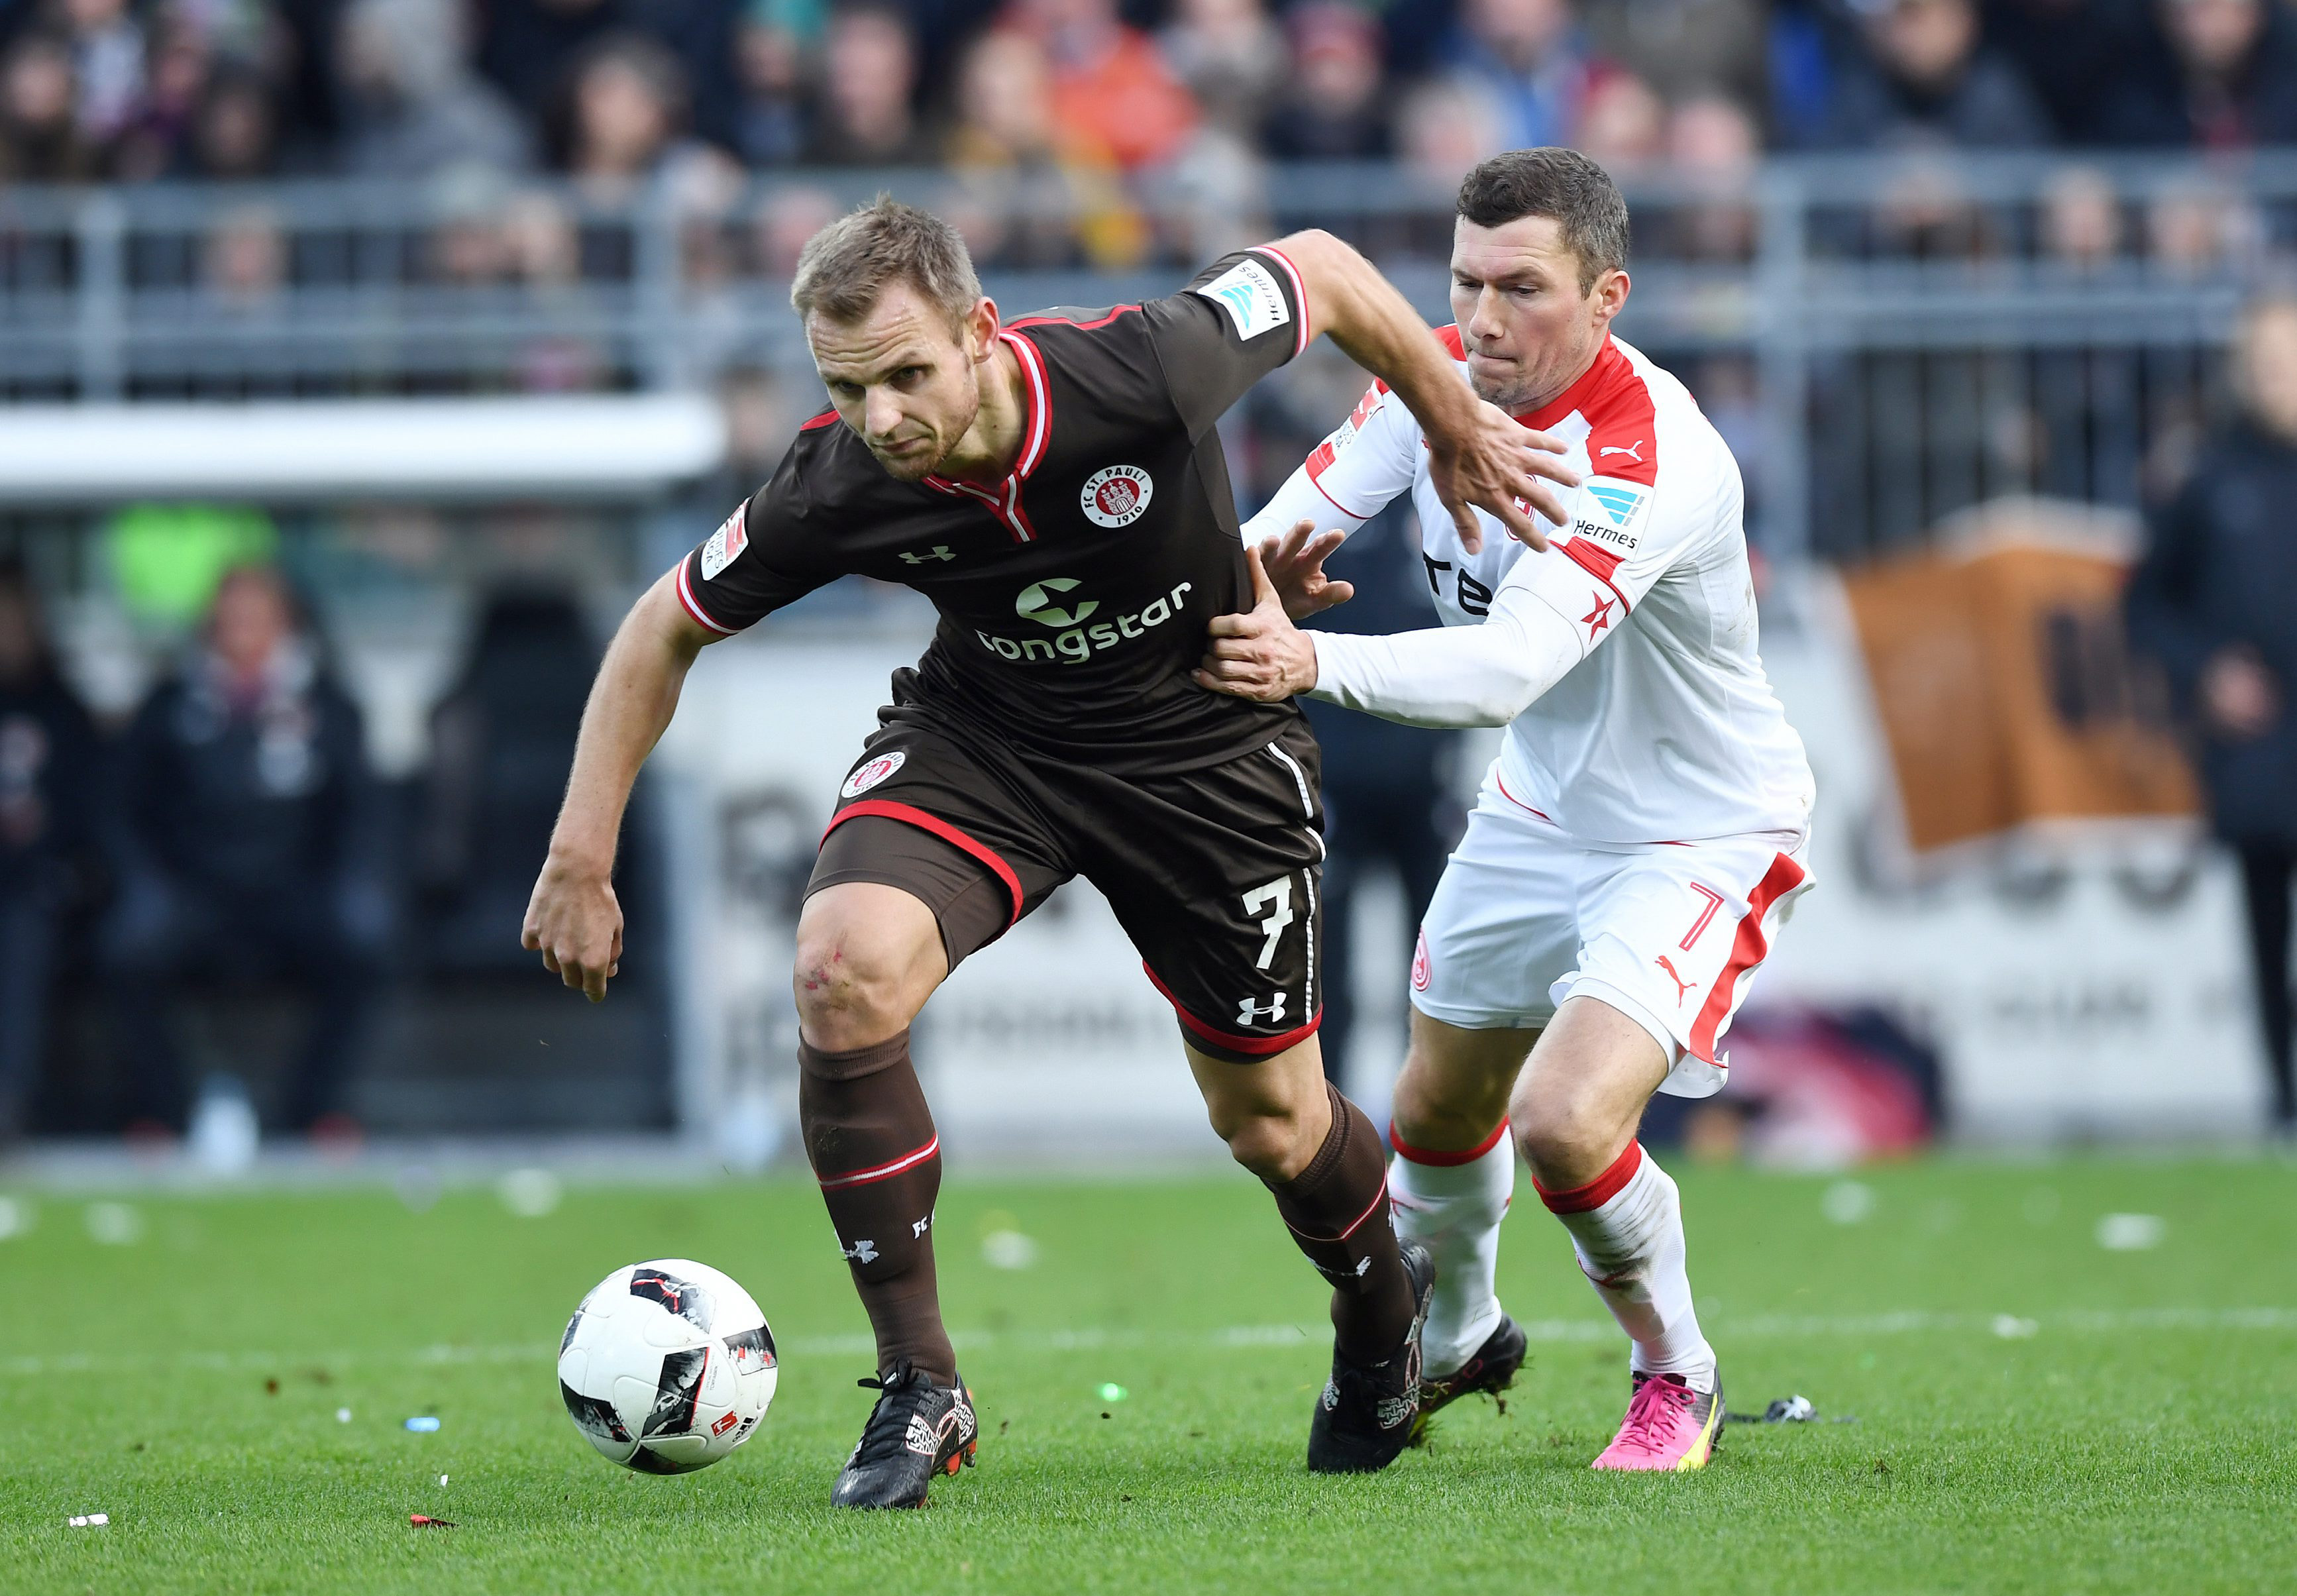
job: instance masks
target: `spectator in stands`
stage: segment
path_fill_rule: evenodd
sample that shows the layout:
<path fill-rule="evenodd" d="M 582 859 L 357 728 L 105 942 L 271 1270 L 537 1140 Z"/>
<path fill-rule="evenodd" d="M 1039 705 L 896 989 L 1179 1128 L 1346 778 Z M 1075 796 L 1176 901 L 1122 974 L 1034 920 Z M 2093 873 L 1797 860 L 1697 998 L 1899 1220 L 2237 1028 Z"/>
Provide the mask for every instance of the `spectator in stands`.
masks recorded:
<path fill-rule="evenodd" d="M 2050 118 L 2058 139 L 2068 144 L 2094 144 L 2106 141 L 2102 119 L 2128 82 L 2159 68 L 2164 49 L 2147 0 L 1992 0 L 1982 8 L 1986 41 L 2016 65 Z"/>
<path fill-rule="evenodd" d="M 1052 70 L 1052 118 L 1066 139 L 1104 149 L 1125 169 L 1157 165 L 1177 154 L 1196 125 L 1198 114 L 1192 100 L 1149 37 L 1119 21 L 1116 0 L 1016 0 L 1012 24 L 1038 40 Z"/>
<path fill-rule="evenodd" d="M 221 311 L 242 314 L 270 309 L 287 279 L 288 245 L 279 216 L 270 206 L 258 203 L 228 207 L 215 217 L 203 241 L 203 280 L 210 303 Z"/>
<path fill-rule="evenodd" d="M 103 148 L 121 131 L 136 111 L 144 89 L 145 50 L 144 29 L 129 11 L 128 0 L 62 0 L 58 8 L 74 60 L 76 119 L 82 136 L 92 145 Z"/>
<path fill-rule="evenodd" d="M 392 926 L 378 795 L 365 757 L 362 715 L 329 671 L 282 578 L 268 567 L 235 569 L 219 585 L 199 649 L 139 707 L 122 747 L 118 901 L 104 931 L 104 954 L 134 1115 L 163 1128 L 181 1128 L 187 1095 L 170 1015 L 186 983 L 284 983 L 309 1000 L 315 1012 L 277 1121 L 292 1130 L 329 1134 L 355 1130 L 342 1116 L 344 1088 L 391 947 Z"/>
<path fill-rule="evenodd" d="M 2157 14 L 2170 47 L 2169 60 L 2120 85 L 2103 112 L 2100 128 L 2104 141 L 2120 145 L 2180 146 L 2227 150 L 2297 143 L 2297 21 L 2272 0 L 2160 0 Z"/>
<path fill-rule="evenodd" d="M 205 99 L 215 55 L 206 32 L 177 12 L 163 12 L 153 23 L 143 95 L 131 119 L 119 134 L 111 156 L 111 176 L 125 182 L 146 181 L 183 168 L 199 110 Z"/>
<path fill-rule="evenodd" d="M 490 595 L 459 679 L 432 713 L 432 763 L 425 779 L 413 862 L 423 909 L 420 942 L 429 968 L 458 974 L 503 972 L 531 981 L 531 964 L 520 944 L 520 929 L 535 876 L 543 863 L 598 653 L 573 599 L 559 591 L 511 589 Z"/>
<path fill-rule="evenodd" d="M 1577 147 L 1616 175 L 1661 160 L 1667 152 L 1668 119 L 1666 107 L 1649 84 L 1632 72 L 1613 70 L 1599 73 L 1591 83 L 1574 141 Z"/>
<path fill-rule="evenodd" d="M 1660 216 L 1670 234 L 1668 254 L 1688 259 L 1733 261 L 1751 259 L 1755 248 L 1758 219 L 1750 198 L 1753 179 L 1762 152 L 1759 130 L 1745 104 L 1720 95 L 1704 95 L 1677 105 L 1668 122 L 1668 155 L 1706 198 Z"/>
<path fill-rule="evenodd" d="M 342 14 L 335 48 L 342 103 L 342 170 L 358 177 L 426 177 L 451 166 L 473 164 L 504 171 L 523 170 L 532 160 L 530 131 L 503 93 L 471 70 L 463 13 L 453 0 L 352 0 Z"/>
<path fill-rule="evenodd" d="M 905 13 L 884 0 L 852 0 L 833 12 L 827 23 L 822 61 L 822 85 L 803 157 L 808 164 L 828 166 L 901 167 L 932 163 L 935 148 L 913 105 L 918 77 L 917 47 Z"/>
<path fill-rule="evenodd" d="M 1242 140 L 1254 140 L 1268 103 L 1279 93 L 1289 65 L 1284 36 L 1268 18 L 1260 0 L 1178 0 L 1173 22 L 1163 31 L 1158 41 L 1166 62 L 1196 102 L 1206 123 Z"/>
<path fill-rule="evenodd" d="M 101 175 L 100 152 L 81 135 L 76 110 L 74 63 L 69 45 L 53 35 L 35 30 L 18 38 L 0 62 L 0 179 L 21 183 L 75 183 L 90 181 Z"/>
<path fill-rule="evenodd" d="M 1940 147 L 2021 147 L 2046 143 L 2050 132 L 2047 116 L 2013 64 L 1982 44 L 1974 0 L 1887 0 L 1870 15 L 1860 35 L 1862 53 L 1841 63 L 1825 113 L 1818 120 L 1814 142 L 1827 148 L 1860 149 Z"/>
<path fill-rule="evenodd" d="M 271 86 L 260 74 L 250 67 L 229 64 L 212 72 L 193 124 L 190 143 L 177 176 L 246 182 L 274 175 L 277 162 L 277 123 Z"/>
<path fill-rule="evenodd" d="M 1749 103 L 1761 103 L 1768 83 L 1766 51 L 1769 6 L 1765 0 L 1599 0 L 1583 9 L 1591 50 L 1601 59 L 1635 75 L 1669 106 L 1702 95 L 1719 95 Z"/>
<path fill-rule="evenodd" d="M 571 77 L 564 165 L 578 178 L 612 192 L 649 177 L 672 150 L 685 124 L 685 82 L 675 57 L 655 41 L 635 35 L 608 36 L 585 55 Z"/>
<path fill-rule="evenodd" d="M 506 91 L 537 125 L 545 125 L 560 111 L 571 82 L 605 42 L 618 35 L 634 34 L 662 45 L 676 62 L 690 123 L 704 138 L 732 148 L 739 99 L 733 36 L 734 7 L 725 0 L 489 0 L 474 9 L 482 18 L 478 58 L 481 70 Z"/>
<path fill-rule="evenodd" d="M 1565 144 L 1573 142 L 1595 73 L 1585 41 L 1575 23 L 1567 0 L 1464 0 L 1461 21 L 1445 53 L 1451 71 L 1482 86 L 1499 114 L 1497 149 Z"/>
<path fill-rule="evenodd" d="M 948 163 L 961 183 L 948 209 L 980 263 L 1000 267 L 1136 265 L 1147 248 L 1147 230 L 1118 186 L 1113 157 L 1088 132 L 1057 119 L 1050 67 L 1036 37 L 1014 29 L 996 29 L 977 38 L 965 54 L 959 74 L 957 118 L 948 145 Z"/>
<path fill-rule="evenodd" d="M 809 58 L 821 31 L 819 6 L 812 0 L 750 0 L 737 28 L 736 48 L 740 98 L 734 122 L 734 150 L 743 161 L 753 167 L 789 164 L 798 158 L 806 139 L 805 83 Z"/>
<path fill-rule="evenodd" d="M 79 700 L 62 678 L 44 629 L 36 591 L 22 564 L 0 561 L 0 1148 L 21 1136 L 41 1064 L 62 917 L 86 890 L 101 754 L 95 727 Z"/>
<path fill-rule="evenodd" d="M 2297 1136 L 2297 1077 L 2293 1077 L 2290 957 L 2293 881 L 2297 881 L 2297 535 L 2287 509 L 2297 498 L 2297 299 L 2276 296 L 2252 306 L 2243 318 L 2235 350 L 2245 414 L 2205 451 L 2182 488 L 2153 519 L 2150 546 L 2130 580 L 2128 616 L 2134 645 L 2161 662 L 2176 706 L 2192 731 L 2213 827 L 2240 860 L 2253 961 L 2258 1016 L 2271 1065 L 2271 1123 L 2279 1137 Z"/>
<path fill-rule="evenodd" d="M 1506 111 L 1484 79 L 1464 75 L 1424 81 L 1405 95 L 1398 110 L 1396 122 L 1398 155 L 1431 185 L 1453 186 L 1478 163 L 1506 147 Z M 1448 242 L 1438 251 L 1448 255 Z M 1450 230 L 1447 225 L 1442 231 L 1448 241 Z"/>
<path fill-rule="evenodd" d="M 1281 95 L 1261 126 L 1262 145 L 1272 158 L 1284 160 L 1379 160 L 1392 153 L 1392 139 L 1379 26 L 1365 12 L 1342 0 L 1311 0 L 1289 12 L 1287 21 L 1293 62 Z"/>

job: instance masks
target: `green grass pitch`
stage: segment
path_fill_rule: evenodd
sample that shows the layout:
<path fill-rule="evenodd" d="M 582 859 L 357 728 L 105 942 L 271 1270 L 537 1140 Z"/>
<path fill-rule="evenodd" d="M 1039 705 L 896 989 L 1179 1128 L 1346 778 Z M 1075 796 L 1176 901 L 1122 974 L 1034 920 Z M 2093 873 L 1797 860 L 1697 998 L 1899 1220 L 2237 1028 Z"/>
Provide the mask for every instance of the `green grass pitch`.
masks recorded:
<path fill-rule="evenodd" d="M 952 1180 L 939 1211 L 944 1302 L 985 1422 L 981 1461 L 915 1515 L 832 1515 L 826 1495 L 868 1408 L 864 1329 L 813 1191 L 795 1182 L 575 1189 L 546 1218 L 515 1218 L 484 1188 L 412 1212 L 387 1190 L 128 1197 L 136 1239 L 96 1245 L 83 1197 L 16 1192 L 37 1222 L 0 1248 L 0 1590 L 10 1592 L 1253 1592 L 2214 1591 L 2297 1587 L 2297 1164 L 2104 1159 L 2018 1165 L 1944 1160 L 1863 1173 L 1872 1211 L 1854 1224 L 1826 1217 L 1831 1179 L 1682 1167 L 1701 1311 L 1741 1408 L 1797 1391 L 1857 1424 L 1732 1427 L 1716 1465 L 1692 1477 L 1602 1478 L 1585 1468 L 1624 1408 L 1625 1350 L 1526 1185 L 1504 1244 L 1503 1296 L 1534 1328 L 1533 1360 L 1502 1415 L 1486 1403 L 1445 1417 L 1432 1447 L 1371 1478 L 1311 1479 L 1301 1464 L 1307 1414 L 1329 1353 L 1320 1289 L 1255 1185 L 1240 1175 L 1147 1181 Z M 590 1453 L 561 1411 L 551 1370 L 559 1329 L 582 1290 L 619 1263 L 684 1254 L 726 1268 L 764 1303 L 785 1353 L 779 1397 L 760 1433 L 727 1463 L 680 1479 L 631 1476 Z M 2098 1221 L 2131 1211 L 2167 1222 L 2151 1250 L 2102 1248 Z M 1033 1268 L 989 1268 L 980 1238 L 1009 1228 L 1035 1239 Z M 454 1529 L 410 1528 L 415 1511 L 455 1520 Z M 108 1528 L 69 1528 L 67 1515 L 98 1511 Z"/>

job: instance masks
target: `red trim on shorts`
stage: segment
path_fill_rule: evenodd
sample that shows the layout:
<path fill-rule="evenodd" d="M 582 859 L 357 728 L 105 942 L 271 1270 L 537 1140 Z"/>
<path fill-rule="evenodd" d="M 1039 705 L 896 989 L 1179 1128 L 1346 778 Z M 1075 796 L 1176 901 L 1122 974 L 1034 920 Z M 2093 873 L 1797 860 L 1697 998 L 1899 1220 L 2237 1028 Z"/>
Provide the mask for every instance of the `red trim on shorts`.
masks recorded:
<path fill-rule="evenodd" d="M 1423 1149 L 1408 1145 L 1397 1133 L 1392 1121 L 1389 1127 L 1389 1142 L 1395 1154 L 1408 1162 L 1431 1167 L 1456 1167 L 1476 1161 L 1489 1153 L 1508 1131 L 1508 1122 L 1503 1118 L 1490 1134 L 1474 1148 L 1459 1151 Z"/>
<path fill-rule="evenodd" d="M 802 432 L 819 430 L 836 422 L 838 418 L 836 411 L 833 407 L 811 418 L 803 424 L 799 429 Z"/>
<path fill-rule="evenodd" d="M 846 1174 L 818 1178 L 818 1183 L 825 1190 L 877 1182 L 890 1178 L 920 1164 L 939 1152 L 937 1133 L 928 1143 L 886 1163 Z"/>
<path fill-rule="evenodd" d="M 830 832 L 847 820 L 866 816 L 877 816 L 911 824 L 951 843 L 990 868 L 1006 886 L 1013 906 L 1008 929 L 1021 917 L 1025 893 L 1015 871 L 999 854 L 949 822 L 908 804 L 888 800 L 862 800 L 836 811 L 822 835 L 825 842 Z"/>
<path fill-rule="evenodd" d="M 1535 1174 L 1533 1184 L 1546 1206 L 1558 1214 L 1590 1212 L 1600 1208 L 1617 1196 L 1639 1171 L 1644 1156 L 1638 1141 L 1631 1141 L 1617 1160 L 1593 1181 L 1579 1188 L 1553 1192 L 1540 1185 Z"/>
<path fill-rule="evenodd" d="M 1301 1025 L 1275 1037 L 1254 1037 L 1223 1032 L 1192 1015 L 1144 960 L 1141 967 L 1157 990 L 1171 1003 L 1183 1029 L 1229 1049 L 1257 1057 L 1277 1054 L 1300 1043 L 1316 1032 L 1321 1024 L 1321 1008 Z"/>
<path fill-rule="evenodd" d="M 1767 955 L 1767 942 L 1761 920 L 1776 900 L 1806 880 L 1804 868 L 1783 853 L 1779 853 L 1749 898 L 1749 912 L 1740 922 L 1730 958 L 1717 979 L 1690 1032 L 1690 1051 L 1704 1062 L 1714 1065 L 1717 1033 L 1730 1014 L 1736 982 Z"/>

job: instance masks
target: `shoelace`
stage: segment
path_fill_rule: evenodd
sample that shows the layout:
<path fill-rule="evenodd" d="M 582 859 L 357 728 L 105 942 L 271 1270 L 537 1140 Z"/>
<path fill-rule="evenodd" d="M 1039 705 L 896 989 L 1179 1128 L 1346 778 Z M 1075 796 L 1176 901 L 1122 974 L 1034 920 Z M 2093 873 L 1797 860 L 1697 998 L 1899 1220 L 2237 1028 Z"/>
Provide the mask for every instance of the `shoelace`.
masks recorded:
<path fill-rule="evenodd" d="M 1654 1452 L 1660 1450 L 1666 1437 L 1666 1421 L 1675 1411 L 1687 1411 L 1696 1400 L 1693 1392 L 1661 1376 L 1647 1379 L 1633 1395 L 1619 1439 Z"/>
<path fill-rule="evenodd" d="M 904 1393 L 925 1383 L 922 1376 L 904 1359 L 887 1376 L 857 1379 L 857 1387 L 879 1391 L 853 1463 L 857 1464 L 881 1460 L 905 1450 L 909 1420 L 908 1405 L 897 1400 Z"/>

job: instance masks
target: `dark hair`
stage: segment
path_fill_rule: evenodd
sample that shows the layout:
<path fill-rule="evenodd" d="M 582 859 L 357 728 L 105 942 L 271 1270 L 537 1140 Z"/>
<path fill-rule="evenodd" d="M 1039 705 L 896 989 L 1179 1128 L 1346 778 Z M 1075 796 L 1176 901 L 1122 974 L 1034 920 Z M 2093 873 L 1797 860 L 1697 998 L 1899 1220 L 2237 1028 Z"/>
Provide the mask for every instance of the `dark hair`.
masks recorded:
<path fill-rule="evenodd" d="M 1625 200 L 1606 171 L 1588 156 L 1564 147 L 1540 147 L 1507 152 L 1488 159 L 1472 169 L 1462 182 L 1456 202 L 1456 216 L 1478 226 L 1495 227 L 1529 216 L 1552 218 L 1560 225 L 1563 240 L 1578 259 L 1581 292 L 1587 292 L 1602 272 L 1625 267 L 1628 253 L 1629 219 Z"/>
<path fill-rule="evenodd" d="M 791 302 L 803 319 L 817 312 L 836 322 L 852 323 L 867 316 L 891 282 L 905 281 L 947 316 L 953 328 L 959 325 L 983 297 L 980 284 L 963 239 L 949 222 L 881 193 L 875 202 L 823 227 L 803 247 L 791 288 Z"/>

